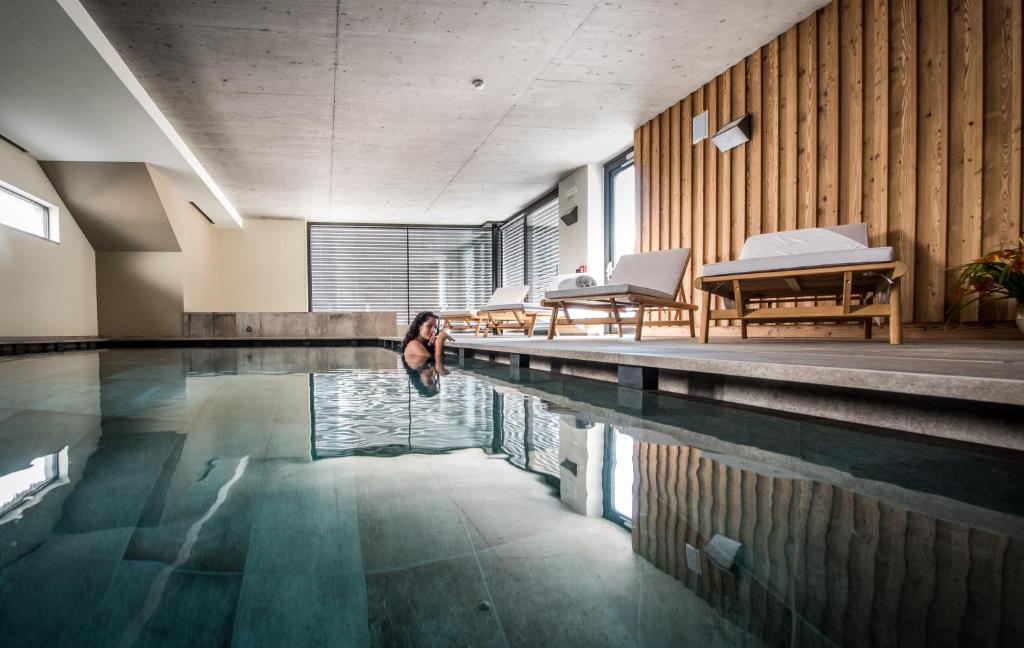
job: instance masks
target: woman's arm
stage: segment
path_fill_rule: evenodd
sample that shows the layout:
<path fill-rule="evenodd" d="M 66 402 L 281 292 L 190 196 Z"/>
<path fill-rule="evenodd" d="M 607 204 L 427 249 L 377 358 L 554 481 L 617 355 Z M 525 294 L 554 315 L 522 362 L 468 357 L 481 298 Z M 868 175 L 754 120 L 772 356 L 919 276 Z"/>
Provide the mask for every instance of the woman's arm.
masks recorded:
<path fill-rule="evenodd" d="M 434 341 L 435 351 L 435 366 L 439 369 L 441 369 L 443 365 L 443 360 L 444 346 L 447 341 L 452 339 L 446 330 L 442 329 L 436 336 Z"/>

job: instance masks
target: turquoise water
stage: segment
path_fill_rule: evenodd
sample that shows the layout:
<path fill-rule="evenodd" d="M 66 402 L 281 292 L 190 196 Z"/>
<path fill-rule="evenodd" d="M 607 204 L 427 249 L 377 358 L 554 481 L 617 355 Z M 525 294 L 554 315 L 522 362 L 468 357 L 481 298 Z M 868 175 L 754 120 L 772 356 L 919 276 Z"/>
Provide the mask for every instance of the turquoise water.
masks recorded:
<path fill-rule="evenodd" d="M 377 348 L 112 350 L 0 361 L 0 646 L 498 646 L 1021 645 L 1024 629 L 1024 464 L 1014 453 L 912 439 L 845 425 L 715 404 L 525 370 L 512 379 L 508 367 L 483 364 L 441 373 L 408 373 L 394 353 Z"/>

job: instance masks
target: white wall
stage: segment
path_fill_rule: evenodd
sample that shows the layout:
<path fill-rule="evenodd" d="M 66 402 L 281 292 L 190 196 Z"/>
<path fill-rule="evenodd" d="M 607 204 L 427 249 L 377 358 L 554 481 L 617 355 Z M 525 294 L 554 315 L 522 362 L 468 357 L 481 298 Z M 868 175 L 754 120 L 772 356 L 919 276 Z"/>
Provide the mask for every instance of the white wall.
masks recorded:
<path fill-rule="evenodd" d="M 95 256 L 93 249 L 35 159 L 0 140 L 0 180 L 59 207 L 59 243 L 45 240 L 0 224 L 0 336 L 93 336 L 97 334 L 97 310 Z"/>
<path fill-rule="evenodd" d="M 96 270 L 98 290 L 99 332 L 102 337 L 173 337 L 182 335 L 183 308 L 182 252 L 137 252 L 101 251 L 96 254 Z"/>
<path fill-rule="evenodd" d="M 560 255 L 559 274 L 571 273 L 585 263 L 588 272 L 600 283 L 604 284 L 604 194 L 603 187 L 604 175 L 603 166 L 594 164 L 581 167 L 559 182 L 559 214 L 564 215 L 574 207 L 578 208 L 578 221 L 570 227 L 559 221 Z"/>

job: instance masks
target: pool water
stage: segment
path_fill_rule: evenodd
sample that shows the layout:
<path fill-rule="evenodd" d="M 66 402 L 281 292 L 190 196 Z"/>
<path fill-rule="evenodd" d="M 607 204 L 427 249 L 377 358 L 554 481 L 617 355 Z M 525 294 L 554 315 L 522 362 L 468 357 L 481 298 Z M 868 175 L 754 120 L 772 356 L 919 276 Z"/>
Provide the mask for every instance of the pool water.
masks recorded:
<path fill-rule="evenodd" d="M 1024 608 L 1024 460 L 1015 453 L 930 441 L 832 423 L 490 364 L 410 373 L 393 352 L 375 348 L 109 350 L 0 361 L 0 646 L 644 646 L 1023 645 Z"/>

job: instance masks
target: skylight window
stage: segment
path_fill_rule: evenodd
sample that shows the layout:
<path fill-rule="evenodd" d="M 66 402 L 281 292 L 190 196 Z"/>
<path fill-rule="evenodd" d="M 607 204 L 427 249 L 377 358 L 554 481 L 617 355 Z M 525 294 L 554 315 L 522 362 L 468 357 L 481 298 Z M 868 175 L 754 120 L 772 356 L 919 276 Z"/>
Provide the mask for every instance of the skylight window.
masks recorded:
<path fill-rule="evenodd" d="M 0 182 L 0 225 L 4 225 L 38 237 L 45 238 L 55 242 L 59 242 L 57 222 L 57 208 L 50 204 L 15 188 L 5 183 Z"/>

